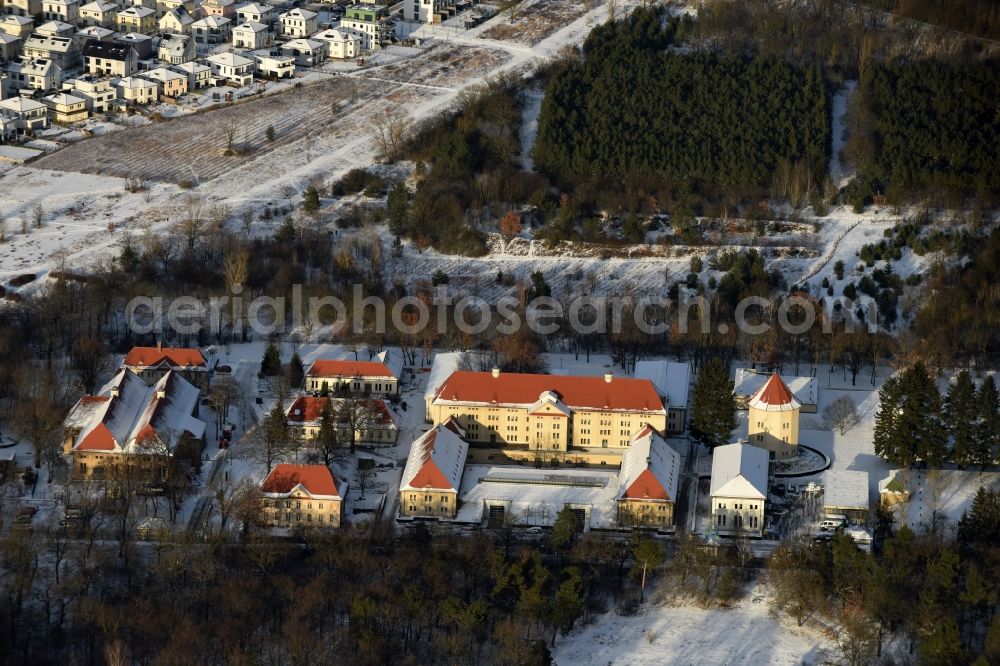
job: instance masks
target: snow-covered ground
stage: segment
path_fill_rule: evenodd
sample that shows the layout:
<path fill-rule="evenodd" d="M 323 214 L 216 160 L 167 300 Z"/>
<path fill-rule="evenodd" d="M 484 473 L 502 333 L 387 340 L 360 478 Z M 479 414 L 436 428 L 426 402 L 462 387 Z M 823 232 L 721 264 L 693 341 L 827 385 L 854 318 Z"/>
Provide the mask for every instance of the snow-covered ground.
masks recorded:
<path fill-rule="evenodd" d="M 757 589 L 730 609 L 705 609 L 697 607 L 646 604 L 636 616 L 620 616 L 613 612 L 601 615 L 590 625 L 573 631 L 566 637 L 557 639 L 553 660 L 560 666 L 651 666 L 665 664 L 700 664 L 757 666 L 763 664 L 815 664 L 827 662 L 836 651 L 836 647 L 814 628 L 795 626 L 795 622 L 786 617 L 771 617 L 762 587 Z"/>

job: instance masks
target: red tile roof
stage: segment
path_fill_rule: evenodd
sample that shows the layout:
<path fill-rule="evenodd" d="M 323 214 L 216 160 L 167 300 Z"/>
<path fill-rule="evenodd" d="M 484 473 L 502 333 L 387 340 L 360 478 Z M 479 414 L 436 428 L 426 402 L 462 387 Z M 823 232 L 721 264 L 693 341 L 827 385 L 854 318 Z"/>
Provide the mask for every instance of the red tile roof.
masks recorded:
<path fill-rule="evenodd" d="M 749 405 L 765 410 L 769 407 L 792 406 L 799 406 L 792 392 L 781 378 L 777 372 L 774 372 L 766 382 L 749 400 Z"/>
<path fill-rule="evenodd" d="M 321 418 L 324 404 L 328 401 L 334 401 L 333 410 L 335 418 L 338 410 L 336 402 L 338 398 L 321 397 L 304 395 L 296 398 L 288 408 L 286 415 L 289 422 L 299 423 L 318 422 Z M 357 401 L 377 410 L 382 423 L 392 422 L 392 417 L 384 401 L 379 399 L 366 399 Z"/>
<path fill-rule="evenodd" d="M 452 485 L 434 461 L 432 456 L 438 432 L 433 430 L 428 433 L 423 442 L 418 445 L 422 447 L 423 464 L 407 485 L 417 488 L 452 490 Z"/>
<path fill-rule="evenodd" d="M 111 432 L 104 423 L 100 423 L 90 431 L 83 440 L 79 442 L 76 448 L 79 450 L 102 451 L 111 451 L 115 450 L 116 446 L 114 438 Z"/>
<path fill-rule="evenodd" d="M 456 371 L 443 383 L 435 397 L 440 400 L 486 404 L 534 404 L 544 391 L 555 391 L 567 406 L 577 409 L 605 409 L 625 411 L 664 411 L 664 405 L 651 381 L 626 378 L 614 378 L 609 382 L 603 377 L 591 377 L 536 374 L 502 373 L 495 377 L 489 372 Z"/>
<path fill-rule="evenodd" d="M 671 500 L 667 492 L 651 470 L 647 468 L 639 474 L 639 475 L 625 491 L 622 496 L 623 499 Z"/>
<path fill-rule="evenodd" d="M 145 347 L 135 347 L 126 355 L 123 365 L 130 367 L 149 367 L 158 365 L 165 361 L 170 365 L 176 367 L 206 367 L 206 361 L 200 350 L 189 348 Z"/>
<path fill-rule="evenodd" d="M 307 374 L 312 377 L 393 377 L 392 373 L 385 364 L 375 361 L 327 360 L 317 360 L 310 367 Z"/>
<path fill-rule="evenodd" d="M 284 494 L 290 493 L 297 486 L 301 484 L 310 495 L 319 496 L 339 497 L 339 492 L 333 475 L 325 465 L 309 465 L 287 464 L 282 463 L 276 466 L 264 481 L 261 488 L 263 493 Z"/>

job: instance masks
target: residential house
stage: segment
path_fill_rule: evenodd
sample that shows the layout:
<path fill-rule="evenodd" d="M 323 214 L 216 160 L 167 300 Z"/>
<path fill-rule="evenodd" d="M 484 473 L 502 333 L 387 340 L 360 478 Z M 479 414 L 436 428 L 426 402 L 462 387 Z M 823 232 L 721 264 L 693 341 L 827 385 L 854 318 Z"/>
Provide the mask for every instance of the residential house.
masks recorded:
<path fill-rule="evenodd" d="M 235 0 L 203 0 L 200 7 L 202 17 L 209 16 L 217 16 L 231 19 L 235 19 L 237 14 Z"/>
<path fill-rule="evenodd" d="M 49 125 L 46 105 L 29 98 L 20 96 L 15 96 L 7 99 L 0 100 L 0 111 L 12 124 L 15 132 L 21 134 L 46 129 Z"/>
<path fill-rule="evenodd" d="M 46 91 L 58 89 L 62 78 L 62 70 L 57 64 L 50 60 L 44 59 L 30 59 L 18 58 L 11 61 L 6 65 L 5 69 L 8 74 L 10 87 L 14 90 L 28 89 Z"/>
<path fill-rule="evenodd" d="M 91 77 L 81 77 L 72 81 L 72 95 L 84 99 L 87 109 L 92 113 L 103 113 L 111 109 L 116 95 L 115 90 L 108 79 L 98 79 Z"/>
<path fill-rule="evenodd" d="M 317 437 L 321 426 L 321 417 L 323 409 L 329 404 L 337 433 L 341 442 L 354 441 L 377 445 L 394 444 L 399 430 L 391 411 L 383 399 L 366 398 L 348 402 L 345 398 L 334 398 L 305 395 L 296 398 L 286 410 L 286 419 L 290 431 L 297 437 L 307 442 Z M 352 436 L 351 430 L 352 425 L 355 431 Z"/>
<path fill-rule="evenodd" d="M 618 492 L 616 497 L 618 508 L 618 525 L 625 527 L 654 527 L 662 530 L 672 528 L 674 521 L 674 506 L 677 500 L 680 471 L 680 456 L 652 427 L 647 425 L 634 435 L 628 448 L 623 452 Z"/>
<path fill-rule="evenodd" d="M 310 67 L 319 65 L 325 62 L 327 53 L 327 43 L 323 41 L 311 39 L 296 39 L 283 43 L 280 47 L 280 54 L 294 58 L 296 65 L 304 67 Z"/>
<path fill-rule="evenodd" d="M 275 466 L 261 484 L 264 521 L 271 527 L 293 528 L 298 527 L 339 528 L 343 517 L 343 499 L 347 491 L 347 481 L 342 481 L 339 485 L 327 466 L 319 464 L 305 465 L 281 463 Z"/>
<path fill-rule="evenodd" d="M 266 4 L 254 2 L 237 7 L 237 23 L 241 24 L 252 21 L 266 25 L 273 31 L 277 22 L 277 15 L 274 8 Z"/>
<path fill-rule="evenodd" d="M 118 98 L 123 100 L 130 105 L 144 105 L 157 101 L 158 97 L 158 87 L 156 83 L 140 77 L 130 76 L 120 79 L 116 85 Z"/>
<path fill-rule="evenodd" d="M 317 32 L 312 38 L 327 43 L 328 54 L 329 58 L 344 59 L 355 58 L 361 54 L 365 39 L 361 34 L 344 28 L 335 28 Z"/>
<path fill-rule="evenodd" d="M 73 457 L 72 473 L 75 478 L 100 478 L 128 469 L 139 469 L 150 480 L 161 480 L 166 473 L 168 457 L 182 447 L 199 457 L 203 446 L 206 424 L 198 418 L 199 390 L 175 373 L 169 372 L 151 386 L 127 368 L 123 368 L 96 394 L 82 397 L 71 410 L 64 423 L 63 454 Z"/>
<path fill-rule="evenodd" d="M 390 18 L 387 7 L 381 5 L 357 4 L 347 8 L 339 27 L 350 29 L 364 36 L 363 50 L 369 51 L 386 46 L 394 36 L 394 27 Z"/>
<path fill-rule="evenodd" d="M 197 43 L 201 45 L 212 45 L 225 43 L 230 41 L 232 26 L 231 19 L 217 15 L 211 15 L 200 19 L 192 25 L 192 33 Z"/>
<path fill-rule="evenodd" d="M 116 18 L 118 10 L 118 5 L 104 0 L 93 0 L 93 1 L 81 6 L 79 12 L 79 16 L 82 23 L 87 26 L 94 26 L 106 28 L 113 28 L 117 23 Z"/>
<path fill-rule="evenodd" d="M 767 450 L 741 443 L 716 447 L 713 453 L 710 489 L 711 505 L 711 525 L 713 530 L 721 535 L 744 535 L 758 538 L 763 534 L 764 510 L 768 492 L 769 458 Z"/>
<path fill-rule="evenodd" d="M 259 54 L 255 56 L 257 74 L 262 78 L 279 79 L 290 78 L 294 75 L 295 67 L 295 58 L 290 55 Z"/>
<path fill-rule="evenodd" d="M 749 443 L 768 450 L 774 459 L 787 459 L 797 456 L 798 452 L 799 420 L 800 404 L 788 387 L 776 372 L 748 400 L 748 437 Z"/>
<path fill-rule="evenodd" d="M 403 20 L 408 21 L 426 23 L 440 23 L 456 14 L 456 0 L 404 0 L 402 14 Z"/>
<path fill-rule="evenodd" d="M 15 116 L 4 109 L 0 108 L 0 143 L 12 140 L 17 136 L 17 120 Z M 2 78 L 0 78 L 0 84 L 2 84 Z"/>
<path fill-rule="evenodd" d="M 242 56 L 232 53 L 220 53 L 205 58 L 204 62 L 211 68 L 213 79 L 235 87 L 243 87 L 251 85 L 253 81 L 254 61 Z"/>
<path fill-rule="evenodd" d="M 891 509 L 905 504 L 909 501 L 911 493 L 910 489 L 912 482 L 909 478 L 910 474 L 909 470 L 896 469 L 888 472 L 887 476 L 883 478 L 879 481 L 879 489 L 880 503 L 884 508 Z"/>
<path fill-rule="evenodd" d="M 41 98 L 48 110 L 51 120 L 57 123 L 68 124 L 88 119 L 89 115 L 85 99 L 63 92 Z"/>
<path fill-rule="evenodd" d="M 49 21 L 54 20 L 69 23 L 76 23 L 79 16 L 80 4 L 80 0 L 42 0 L 42 15 L 44 20 Z"/>
<path fill-rule="evenodd" d="M 36 29 L 34 34 L 43 36 L 69 38 L 73 36 L 76 31 L 76 26 L 57 20 L 51 20 L 42 24 Z"/>
<path fill-rule="evenodd" d="M 870 511 L 869 492 L 869 472 L 864 470 L 829 469 L 824 472 L 823 479 L 823 508 L 826 516 L 837 515 L 844 516 L 849 524 L 867 526 Z"/>
<path fill-rule="evenodd" d="M 211 68 L 195 61 L 189 61 L 176 66 L 173 69 L 184 74 L 188 77 L 188 91 L 195 90 L 204 88 L 210 85 L 211 75 Z"/>
<path fill-rule="evenodd" d="M 25 59 L 41 59 L 50 60 L 55 63 L 63 70 L 77 66 L 80 62 L 80 52 L 75 41 L 68 37 L 53 37 L 36 34 L 26 40 L 22 48 L 22 54 Z"/>
<path fill-rule="evenodd" d="M 119 32 L 128 33 L 138 33 L 147 35 L 151 35 L 157 31 L 157 19 L 155 10 L 139 6 L 133 6 L 118 12 L 116 19 Z"/>
<path fill-rule="evenodd" d="M 817 409 L 819 388 L 817 378 L 812 376 L 795 376 L 782 374 L 781 378 L 800 404 L 800 413 L 816 413 Z M 748 403 L 751 397 L 769 380 L 771 373 L 760 372 L 752 368 L 738 368 L 735 375 L 734 392 L 737 408 L 744 410 L 748 409 Z"/>
<path fill-rule="evenodd" d="M 3 7 L 4 13 L 12 16 L 33 18 L 42 12 L 42 0 L 4 0 Z"/>
<path fill-rule="evenodd" d="M 11 35 L 4 32 L 0 32 L 0 63 L 5 63 L 15 58 L 20 54 L 21 48 L 20 49 L 21 40 Z"/>
<path fill-rule="evenodd" d="M 154 10 L 156 10 L 156 0 L 125 0 L 119 3 L 121 8 L 136 7 L 142 7 Z"/>
<path fill-rule="evenodd" d="M 135 49 L 129 46 L 111 43 L 91 42 L 83 48 L 84 68 L 86 73 L 99 76 L 118 77 L 129 77 L 137 71 L 138 65 L 138 57 Z"/>
<path fill-rule="evenodd" d="M 671 362 L 661 361 L 638 361 L 635 366 L 634 376 L 638 379 L 647 379 L 654 384 L 667 409 L 667 434 L 674 435 L 683 433 L 686 428 L 688 399 L 691 377 L 691 365 L 687 362 Z"/>
<path fill-rule="evenodd" d="M 648 380 L 613 377 L 610 371 L 601 377 L 508 373 L 495 369 L 490 372 L 455 371 L 440 386 L 431 404 L 431 419 L 435 425 L 454 417 L 466 432 L 468 441 L 481 447 L 501 449 L 508 457 L 525 460 L 544 455 L 565 459 L 571 451 L 571 458 L 596 464 L 619 464 L 622 452 L 629 446 L 635 433 L 648 424 L 661 433 L 666 428 L 666 411 L 656 390 Z"/>
<path fill-rule="evenodd" d="M 430 430 L 413 442 L 400 480 L 399 513 L 401 517 L 420 518 L 454 519 L 458 508 L 458 495 L 469 446 L 459 435 L 459 431 L 450 424 L 441 424 Z"/>
<path fill-rule="evenodd" d="M 144 77 L 156 83 L 158 87 L 158 93 L 160 98 L 168 97 L 174 99 L 188 92 L 188 76 L 164 67 L 160 67 L 148 71 L 144 73 Z"/>
<path fill-rule="evenodd" d="M 273 42 L 273 36 L 267 25 L 254 21 L 249 21 L 234 28 L 232 32 L 232 40 L 234 48 L 253 50 L 261 49 L 269 47 Z"/>
<path fill-rule="evenodd" d="M 161 18 L 171 10 L 181 10 L 191 16 L 195 14 L 196 9 L 194 0 L 155 0 L 155 8 L 157 19 Z"/>
<path fill-rule="evenodd" d="M 0 18 L 0 31 L 18 39 L 23 40 L 32 34 L 34 27 L 33 18 L 13 15 L 8 15 Z"/>
<path fill-rule="evenodd" d="M 317 31 L 318 27 L 318 15 L 314 12 L 299 8 L 294 8 L 280 15 L 281 35 L 288 38 L 297 38 L 308 37 Z"/>
<path fill-rule="evenodd" d="M 171 371 L 177 373 L 204 393 L 208 391 L 211 373 L 204 355 L 197 348 L 180 348 L 164 347 L 159 342 L 156 346 L 137 346 L 132 348 L 125 357 L 121 367 L 129 369 L 148 383 L 154 383 Z"/>
<path fill-rule="evenodd" d="M 195 18 L 182 7 L 175 9 L 171 9 L 164 14 L 158 21 L 159 30 L 163 33 L 181 34 L 186 35 L 191 33 L 193 24 L 195 23 Z"/>
<path fill-rule="evenodd" d="M 194 40 L 191 35 L 167 34 L 160 35 L 157 47 L 157 59 L 162 62 L 175 65 L 194 60 L 197 55 Z"/>
<path fill-rule="evenodd" d="M 321 359 L 314 362 L 306 371 L 305 388 L 310 391 L 332 392 L 345 391 L 357 394 L 368 394 L 386 396 L 398 395 L 400 378 L 402 374 L 402 359 L 397 355 L 384 350 L 371 361 L 337 360 Z"/>

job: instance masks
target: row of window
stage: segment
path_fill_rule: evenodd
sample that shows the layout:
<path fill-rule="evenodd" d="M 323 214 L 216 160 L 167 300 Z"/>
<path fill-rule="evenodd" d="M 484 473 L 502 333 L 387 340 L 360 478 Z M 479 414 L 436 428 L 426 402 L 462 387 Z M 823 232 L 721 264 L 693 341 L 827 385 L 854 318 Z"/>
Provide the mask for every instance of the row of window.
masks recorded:
<path fill-rule="evenodd" d="M 273 500 L 263 499 L 263 505 L 265 508 L 273 506 L 275 508 L 280 508 L 284 505 L 284 508 L 292 508 L 292 504 L 293 500 L 288 499 L 284 500 Z M 301 510 L 303 504 L 301 500 L 294 500 L 295 504 L 295 508 Z M 324 502 L 318 502 L 317 508 L 321 510 L 324 509 Z M 310 500 L 307 504 L 306 508 L 310 510 L 313 508 L 313 504 Z"/>

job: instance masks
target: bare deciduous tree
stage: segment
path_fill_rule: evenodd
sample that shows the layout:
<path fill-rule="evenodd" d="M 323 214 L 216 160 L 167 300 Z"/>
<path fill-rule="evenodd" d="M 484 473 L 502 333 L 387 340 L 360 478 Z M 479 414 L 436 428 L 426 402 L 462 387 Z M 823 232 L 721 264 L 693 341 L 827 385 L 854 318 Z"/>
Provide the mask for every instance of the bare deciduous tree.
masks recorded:
<path fill-rule="evenodd" d="M 844 395 L 835 400 L 826 407 L 823 412 L 823 420 L 825 425 L 831 429 L 837 429 L 841 435 L 844 435 L 848 430 L 859 422 L 859 416 L 855 404 L 850 396 Z"/>
<path fill-rule="evenodd" d="M 401 149 L 406 134 L 411 124 L 411 120 L 407 113 L 397 108 L 387 108 L 373 115 L 369 129 L 369 134 L 375 142 L 380 158 L 389 161 L 395 158 Z"/>

